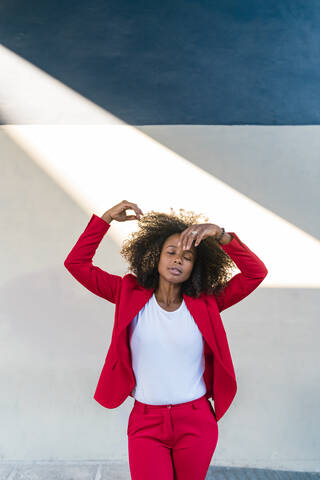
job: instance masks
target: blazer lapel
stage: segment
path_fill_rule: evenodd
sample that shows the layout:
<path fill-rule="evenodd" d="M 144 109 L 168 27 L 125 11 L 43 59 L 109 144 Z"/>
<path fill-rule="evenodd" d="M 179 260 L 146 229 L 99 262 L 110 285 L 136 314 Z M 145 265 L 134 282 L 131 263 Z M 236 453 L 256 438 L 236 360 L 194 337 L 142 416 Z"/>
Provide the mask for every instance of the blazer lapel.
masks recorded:
<path fill-rule="evenodd" d="M 220 317 L 216 318 L 214 311 L 210 312 L 209 309 L 210 305 L 207 304 L 202 296 L 195 298 L 184 294 L 183 296 L 186 304 L 198 327 L 213 353 L 215 359 L 218 360 L 221 365 L 231 377 L 235 376 L 233 368 L 230 369 L 226 363 L 225 352 L 227 340 Z M 222 351 L 221 346 L 222 340 L 224 343 L 224 351 Z M 222 329 L 223 338 L 220 338 Z M 220 328 L 218 330 L 218 323 Z"/>
<path fill-rule="evenodd" d="M 123 311 L 119 311 L 121 321 L 117 335 L 120 337 L 121 333 L 125 330 L 134 318 L 149 300 L 153 294 L 154 289 L 148 289 L 141 287 L 131 290 L 130 300 L 128 300 L 123 307 Z"/>

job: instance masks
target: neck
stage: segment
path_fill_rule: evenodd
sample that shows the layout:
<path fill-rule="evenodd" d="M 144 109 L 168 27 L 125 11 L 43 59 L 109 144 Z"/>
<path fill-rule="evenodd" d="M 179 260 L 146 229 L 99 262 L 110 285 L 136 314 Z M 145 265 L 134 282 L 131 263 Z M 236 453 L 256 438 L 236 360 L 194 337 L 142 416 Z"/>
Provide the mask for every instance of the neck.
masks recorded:
<path fill-rule="evenodd" d="M 155 295 L 157 300 L 161 303 L 167 306 L 173 305 L 180 304 L 183 298 L 180 285 L 166 284 L 168 285 L 159 284 L 157 289 L 154 292 Z"/>

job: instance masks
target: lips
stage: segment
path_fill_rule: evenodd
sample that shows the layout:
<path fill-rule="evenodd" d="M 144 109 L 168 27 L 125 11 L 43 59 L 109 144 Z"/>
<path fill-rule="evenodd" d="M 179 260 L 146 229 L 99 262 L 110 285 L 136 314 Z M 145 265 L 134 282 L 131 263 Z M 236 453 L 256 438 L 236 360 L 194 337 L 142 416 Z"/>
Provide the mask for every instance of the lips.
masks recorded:
<path fill-rule="evenodd" d="M 182 270 L 176 267 L 171 267 L 173 268 L 169 268 L 169 269 L 172 273 L 177 275 L 182 273 Z"/>

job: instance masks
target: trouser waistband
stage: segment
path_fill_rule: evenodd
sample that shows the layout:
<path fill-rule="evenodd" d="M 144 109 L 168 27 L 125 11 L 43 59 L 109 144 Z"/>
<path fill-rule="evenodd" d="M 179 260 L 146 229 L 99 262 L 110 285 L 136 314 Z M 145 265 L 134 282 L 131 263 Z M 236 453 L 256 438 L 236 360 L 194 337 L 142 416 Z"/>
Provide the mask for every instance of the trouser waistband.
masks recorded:
<path fill-rule="evenodd" d="M 136 399 L 135 398 L 134 407 L 137 408 L 142 409 L 146 412 L 148 410 L 172 408 L 173 409 L 180 408 L 186 406 L 191 405 L 194 407 L 192 408 L 197 408 L 197 404 L 205 400 L 206 398 L 206 394 L 205 394 L 200 397 L 196 399 L 189 401 L 181 403 L 175 404 L 165 404 L 157 405 L 149 404 L 141 402 Z"/>

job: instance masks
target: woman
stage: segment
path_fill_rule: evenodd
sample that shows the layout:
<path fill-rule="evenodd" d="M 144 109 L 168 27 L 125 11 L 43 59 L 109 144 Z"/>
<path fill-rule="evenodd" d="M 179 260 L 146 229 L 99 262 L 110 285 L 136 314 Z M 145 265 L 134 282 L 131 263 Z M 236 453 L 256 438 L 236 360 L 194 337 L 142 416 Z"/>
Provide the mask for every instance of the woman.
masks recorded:
<path fill-rule="evenodd" d="M 150 211 L 145 216 L 137 204 L 124 200 L 108 210 L 100 217 L 93 214 L 86 228 L 65 260 L 64 265 L 73 276 L 91 292 L 115 304 L 115 318 L 111 341 L 94 396 L 95 400 L 107 408 L 117 408 L 129 396 L 134 397 L 134 404 L 129 416 L 127 431 L 130 472 L 132 480 L 198 480 L 205 479 L 218 439 L 218 421 L 228 409 L 238 389 L 226 335 L 220 316 L 221 311 L 240 301 L 258 287 L 268 273 L 265 265 L 239 238 L 234 232 L 226 232 L 218 225 L 198 222 L 200 216 L 180 210 L 180 215 Z M 131 272 L 121 276 L 111 274 L 92 264 L 92 259 L 98 246 L 113 220 L 121 221 L 139 220 L 139 230 L 125 241 L 120 252 L 129 264 Z M 230 271 L 236 264 L 241 272 L 229 278 Z M 126 215 L 126 210 L 133 210 L 136 215 Z M 209 397 L 215 402 L 213 409 Z"/>

